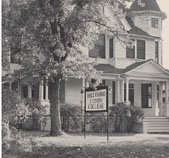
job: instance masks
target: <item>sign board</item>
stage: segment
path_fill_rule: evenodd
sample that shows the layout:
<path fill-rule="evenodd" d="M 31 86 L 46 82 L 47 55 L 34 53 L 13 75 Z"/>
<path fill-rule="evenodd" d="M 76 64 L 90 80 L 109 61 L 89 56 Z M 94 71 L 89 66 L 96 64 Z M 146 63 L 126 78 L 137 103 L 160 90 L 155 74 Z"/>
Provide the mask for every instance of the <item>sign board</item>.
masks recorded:
<path fill-rule="evenodd" d="M 85 91 L 85 112 L 107 112 L 108 110 L 108 86 L 100 86 L 95 89 L 97 90 L 95 90 L 91 88 L 86 88 Z"/>

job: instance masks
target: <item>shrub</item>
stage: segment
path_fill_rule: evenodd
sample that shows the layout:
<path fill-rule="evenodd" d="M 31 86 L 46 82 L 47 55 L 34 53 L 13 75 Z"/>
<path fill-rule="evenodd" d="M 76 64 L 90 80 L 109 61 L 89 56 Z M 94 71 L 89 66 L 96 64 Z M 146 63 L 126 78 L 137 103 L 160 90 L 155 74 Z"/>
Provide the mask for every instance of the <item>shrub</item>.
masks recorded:
<path fill-rule="evenodd" d="M 27 128 L 31 128 L 33 130 L 38 130 L 40 129 L 40 125 L 41 125 L 45 126 L 46 122 L 45 118 L 44 120 L 44 116 L 45 116 L 47 112 L 46 111 L 46 107 L 41 105 L 40 101 L 36 100 L 29 99 L 25 99 L 25 105 L 27 105 L 29 107 L 30 115 L 31 116 L 29 122 L 30 124 L 31 122 L 31 127 L 27 127 Z M 29 123 L 27 122 L 26 122 L 27 124 Z M 23 126 L 26 127 L 26 125 Z"/>
<path fill-rule="evenodd" d="M 19 145 L 19 138 L 19 131 L 17 130 L 24 128 L 24 125 L 27 124 L 27 120 L 31 118 L 32 118 L 31 127 L 30 129 L 34 128 L 37 129 L 40 121 L 42 120 L 41 117 L 45 112 L 45 107 L 41 106 L 39 102 L 37 101 L 33 101 L 29 99 L 26 100 L 21 98 L 17 93 L 6 88 L 3 88 L 2 91 L 2 119 L 3 117 L 2 124 L 2 144 L 3 152 L 7 151 L 10 148 L 11 142 L 17 149 L 17 145 Z"/>
<path fill-rule="evenodd" d="M 117 105 L 111 107 L 110 110 L 110 116 L 113 117 L 114 117 L 114 122 L 115 122 L 114 124 L 115 132 L 120 132 L 121 130 L 125 131 L 125 128 L 127 132 L 132 132 L 133 130 L 133 128 L 135 124 L 138 120 L 143 118 L 144 114 L 143 110 L 140 107 L 132 105 L 128 105 L 125 103 L 120 103 L 116 104 Z"/>
<path fill-rule="evenodd" d="M 75 131 L 79 131 L 80 130 L 81 132 L 82 126 L 82 120 L 83 122 L 82 117 L 83 119 L 82 114 L 82 110 L 80 106 L 79 105 L 67 104 L 63 104 L 61 107 L 60 112 L 62 120 L 62 129 L 67 132 L 71 130 Z"/>
<path fill-rule="evenodd" d="M 90 128 L 91 131 L 94 132 L 100 132 L 102 133 L 106 131 L 107 127 L 107 119 L 105 113 L 87 113 L 86 116 L 86 124 L 88 124 Z"/>
<path fill-rule="evenodd" d="M 127 125 L 128 123 L 127 130 L 128 132 L 132 132 L 135 125 L 137 121 L 140 121 L 138 120 L 143 119 L 144 115 L 144 113 L 141 107 L 130 105 L 129 108 L 130 114 L 132 115 L 128 116 L 128 121 Z"/>

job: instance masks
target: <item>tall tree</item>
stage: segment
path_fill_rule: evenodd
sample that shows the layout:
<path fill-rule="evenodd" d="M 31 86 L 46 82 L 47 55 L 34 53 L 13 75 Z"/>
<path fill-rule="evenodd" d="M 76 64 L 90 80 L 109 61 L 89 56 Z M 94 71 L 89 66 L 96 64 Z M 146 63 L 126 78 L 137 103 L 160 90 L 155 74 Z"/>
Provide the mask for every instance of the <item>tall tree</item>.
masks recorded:
<path fill-rule="evenodd" d="M 18 56 L 22 68 L 18 71 L 14 73 L 20 76 L 19 77 L 33 79 L 35 75 L 40 80 L 45 77 L 52 81 L 52 94 L 50 102 L 51 126 L 51 131 L 49 135 L 56 136 L 61 134 L 61 129 L 60 108 L 59 97 L 60 81 L 69 77 L 83 78 L 81 77 L 89 78 L 87 77 L 98 79 L 100 74 L 93 68 L 94 64 L 88 60 L 87 51 L 93 47 L 95 42 L 97 39 L 99 34 L 107 32 L 111 32 L 114 36 L 118 36 L 119 31 L 125 31 L 119 27 L 108 17 L 104 15 L 104 6 L 111 6 L 116 16 L 122 17 L 122 11 L 118 9 L 117 3 L 123 3 L 123 0 L 32 0 L 32 1 L 22 6 L 19 16 L 16 19 L 14 25 L 16 29 L 14 29 L 17 36 L 17 40 L 16 41 L 13 35 L 12 45 L 18 46 L 17 41 L 19 39 L 21 42 L 21 50 Z"/>

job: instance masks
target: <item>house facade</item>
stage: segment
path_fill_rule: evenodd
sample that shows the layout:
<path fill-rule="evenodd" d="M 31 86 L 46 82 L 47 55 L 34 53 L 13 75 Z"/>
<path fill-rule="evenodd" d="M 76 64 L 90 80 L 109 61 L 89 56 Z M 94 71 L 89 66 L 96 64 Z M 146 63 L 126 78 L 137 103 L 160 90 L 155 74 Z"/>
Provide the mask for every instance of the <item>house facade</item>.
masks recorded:
<path fill-rule="evenodd" d="M 126 17 L 119 20 L 115 19 L 128 33 L 128 37 L 130 40 L 130 46 L 125 45 L 123 41 L 126 37 L 123 35 L 119 35 L 120 39 L 109 33 L 99 36 L 94 48 L 87 52 L 87 56 L 93 61 L 98 64 L 94 67 L 98 70 L 103 72 L 101 77 L 103 81 L 103 83 L 109 87 L 108 102 L 110 107 L 111 106 L 119 102 L 124 102 L 142 107 L 145 115 L 144 128 L 151 131 L 150 132 L 169 131 L 169 71 L 163 67 L 162 36 L 161 38 L 162 30 L 162 22 L 166 17 L 165 13 L 161 11 L 156 1 L 157 0 L 135 0 L 127 11 Z M 85 79 L 80 79 L 70 78 L 61 82 L 60 97 L 61 98 L 60 102 L 65 103 L 77 104 L 83 107 L 84 105 L 84 94 L 81 93 L 81 89 L 89 86 L 89 82 Z M 42 105 L 50 106 L 50 82 L 47 84 L 46 78 L 38 85 L 29 85 L 18 81 L 10 84 L 11 89 L 18 90 L 18 92 L 22 97 L 38 99 Z M 115 18 L 110 6 L 104 9 L 105 14 L 113 18 Z M 15 58 L 11 55 L 11 68 L 16 70 L 17 66 L 15 62 Z M 165 126 L 155 127 L 153 125 L 159 122 Z M 148 128 L 151 124 L 154 128 Z"/>

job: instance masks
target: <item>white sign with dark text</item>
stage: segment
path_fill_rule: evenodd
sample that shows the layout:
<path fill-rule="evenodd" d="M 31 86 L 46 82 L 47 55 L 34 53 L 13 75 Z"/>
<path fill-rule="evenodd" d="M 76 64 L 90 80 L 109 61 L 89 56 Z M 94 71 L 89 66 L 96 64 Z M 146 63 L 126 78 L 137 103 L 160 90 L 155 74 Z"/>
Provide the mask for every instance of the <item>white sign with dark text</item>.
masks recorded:
<path fill-rule="evenodd" d="M 107 92 L 107 88 L 105 87 L 101 88 L 100 88 L 96 90 L 90 91 L 92 90 L 86 90 L 85 95 L 85 103 L 86 103 L 85 107 L 85 111 L 88 112 L 103 111 L 107 111 L 107 107 L 108 99 L 107 94 L 108 96 Z"/>

